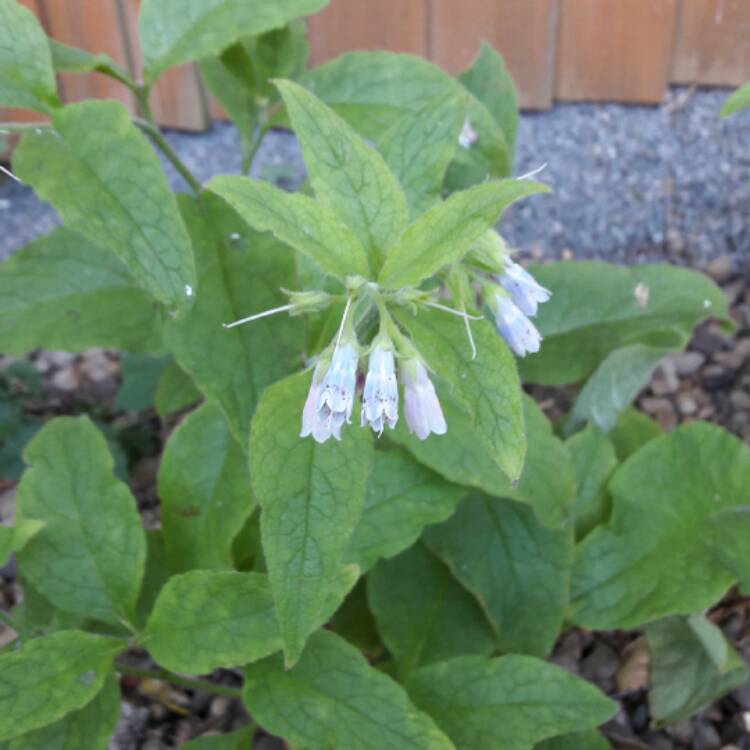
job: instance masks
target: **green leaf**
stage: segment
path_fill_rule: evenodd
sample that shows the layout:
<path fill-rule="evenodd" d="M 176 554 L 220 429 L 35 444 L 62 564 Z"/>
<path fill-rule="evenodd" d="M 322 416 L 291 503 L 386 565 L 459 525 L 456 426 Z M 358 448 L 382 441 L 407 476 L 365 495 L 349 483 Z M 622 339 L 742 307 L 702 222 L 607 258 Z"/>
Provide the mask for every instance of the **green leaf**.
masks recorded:
<path fill-rule="evenodd" d="M 165 327 L 165 341 L 178 363 L 207 397 L 218 402 L 225 414 L 235 437 L 245 447 L 251 418 L 262 390 L 301 364 L 304 341 L 304 325 L 284 314 L 227 330 L 222 325 L 253 313 L 282 305 L 289 301 L 279 289 L 294 287 L 294 265 L 292 256 L 272 238 L 251 232 L 237 214 L 219 198 L 206 193 L 199 202 L 186 196 L 181 196 L 180 205 L 194 245 L 200 281 L 193 307 L 181 320 L 169 320 Z"/>
<path fill-rule="evenodd" d="M 282 78 L 294 80 L 304 72 L 308 63 L 310 48 L 307 38 L 306 24 L 304 19 L 295 19 L 285 26 L 262 34 L 253 40 L 252 56 L 256 68 L 257 82 L 260 94 L 272 103 L 280 97 L 272 81 Z"/>
<path fill-rule="evenodd" d="M 450 395 L 467 417 L 471 425 L 474 446 L 488 454 L 496 467 L 507 476 L 516 479 L 520 476 L 526 451 L 520 387 L 513 357 L 489 324 L 484 321 L 471 324 L 478 356 L 472 361 L 464 323 L 461 319 L 439 312 L 423 312 L 418 315 L 399 314 L 398 321 L 403 324 L 418 350 L 434 373 L 451 386 Z M 430 452 L 441 443 L 451 442 L 452 421 L 446 416 L 448 434 L 419 443 L 424 447 L 414 454 L 421 460 L 423 452 Z M 452 476 L 428 461 L 422 461 L 452 481 L 467 484 L 461 476 Z M 407 445 L 411 450 L 414 439 Z"/>
<path fill-rule="evenodd" d="M 222 736 L 201 737 L 196 739 L 191 740 L 181 746 L 180 750 L 248 750 L 251 746 L 252 735 L 254 734 L 254 729 L 251 725 Z"/>
<path fill-rule="evenodd" d="M 453 511 L 459 499 L 467 491 L 463 488 L 449 483 L 419 463 L 401 448 L 393 447 L 392 449 L 375 451 L 373 469 L 367 484 L 361 517 L 349 542 L 345 559 L 358 565 L 362 573 L 371 568 L 379 558 L 391 558 L 415 542 L 426 525 L 444 521 Z"/>
<path fill-rule="evenodd" d="M 454 194 L 447 200 L 434 206 L 409 226 L 395 245 L 389 251 L 379 276 L 379 283 L 388 288 L 397 289 L 404 286 L 415 285 L 432 275 L 443 267 L 459 261 L 469 249 L 470 245 L 495 224 L 506 207 L 521 198 L 549 190 L 543 184 L 523 180 L 502 180 L 482 184 Z"/>
<path fill-rule="evenodd" d="M 406 199 L 397 181 L 378 152 L 367 144 L 338 116 L 318 99 L 300 86 L 289 81 L 280 81 L 277 85 L 287 107 L 291 121 L 301 147 L 310 180 L 317 199 L 355 233 L 374 265 L 379 266 L 388 250 L 401 234 L 407 224 L 408 214 Z"/>
<path fill-rule="evenodd" d="M 288 378 L 268 388 L 261 401 L 252 424 L 250 450 L 253 490 L 262 508 L 261 523 L 263 546 L 284 644 L 286 662 L 289 667 L 296 662 L 310 633 L 330 616 L 358 577 L 358 567 L 342 563 L 352 533 L 361 514 L 362 502 L 373 461 L 372 439 L 369 431 L 350 427 L 341 442 L 332 441 L 319 445 L 311 438 L 299 438 L 300 419 L 311 377 L 303 373 Z"/>
<path fill-rule="evenodd" d="M 321 631 L 312 636 L 297 666 L 285 671 L 280 657 L 273 657 L 254 665 L 245 672 L 244 701 L 248 710 L 264 729 L 308 750 L 327 750 L 332 747 L 353 750 L 381 750 L 386 747 L 401 750 L 453 750 L 453 745 L 437 728 L 429 717 L 415 709 L 400 686 L 368 664 L 358 651 L 333 633 Z"/>
<path fill-rule="evenodd" d="M 750 546 L 747 542 L 750 537 L 750 504 L 739 507 L 728 508 L 716 514 L 710 519 L 706 532 L 706 545 L 716 559 L 732 572 L 738 581 L 743 594 L 747 595 L 750 590 Z"/>
<path fill-rule="evenodd" d="M 43 528 L 44 524 L 40 521 L 29 520 L 20 522 L 13 526 L 4 526 L 0 525 L 0 567 L 4 566 L 11 554 L 20 552 L 33 537 Z"/>
<path fill-rule="evenodd" d="M 570 432 L 588 420 L 606 434 L 614 428 L 623 409 L 630 405 L 637 395 L 648 382 L 659 361 L 668 353 L 668 349 L 640 344 L 635 344 L 614 350 L 605 358 L 589 378 L 578 395 L 566 427 Z"/>
<path fill-rule="evenodd" d="M 561 735 L 544 741 L 536 745 L 536 750 L 612 750 L 612 747 L 602 734 L 593 729 Z"/>
<path fill-rule="evenodd" d="M 611 508 L 611 501 L 606 489 L 606 484 L 618 463 L 613 444 L 593 425 L 589 424 L 585 429 L 568 439 L 566 445 L 572 457 L 576 475 L 577 491 L 575 506 L 575 523 L 576 539 L 580 540 L 590 532 L 594 527 L 603 523 L 608 519 Z"/>
<path fill-rule="evenodd" d="M 687 614 L 708 607 L 723 595 L 737 578 L 716 556 L 710 546 L 718 541 L 713 534 L 706 540 L 706 527 L 719 511 L 750 503 L 750 449 L 724 430 L 709 424 L 696 422 L 684 425 L 668 435 L 651 441 L 622 465 L 608 484 L 613 501 L 613 513 L 610 523 L 593 531 L 577 549 L 572 583 L 573 619 L 577 624 L 596 629 L 631 628 L 671 614 Z"/>
<path fill-rule="evenodd" d="M 527 357 L 519 363 L 523 380 L 552 386 L 575 382 L 587 377 L 609 353 L 621 347 L 636 343 L 681 350 L 698 323 L 710 316 L 724 320 L 728 318 L 726 299 L 723 293 L 708 277 L 690 270 L 662 264 L 641 264 L 630 267 L 617 266 L 595 261 L 566 261 L 532 267 L 531 271 L 539 283 L 552 291 L 552 299 L 540 308 L 535 322 L 545 340 L 539 353 Z"/>
<path fill-rule="evenodd" d="M 331 630 L 359 649 L 369 659 L 382 655 L 384 651 L 384 646 L 378 632 L 376 623 L 367 601 L 366 578 L 362 576 L 328 623 L 326 629 Z"/>
<path fill-rule="evenodd" d="M 48 113 L 59 104 L 49 45 L 45 34 L 34 14 L 13 0 L 0 0 L 0 107 L 16 107 Z"/>
<path fill-rule="evenodd" d="M 136 617 L 136 623 L 139 629 L 144 626 L 152 610 L 157 597 L 161 589 L 174 572 L 171 568 L 168 561 L 161 529 L 146 530 L 147 551 L 146 564 L 137 606 Z"/>
<path fill-rule="evenodd" d="M 146 82 L 152 82 L 164 69 L 187 62 L 217 55 L 245 37 L 256 35 L 283 26 L 296 17 L 311 14 L 325 6 L 329 0 L 280 0 L 270 3 L 265 0 L 142 0 L 139 21 L 139 35 L 144 56 Z"/>
<path fill-rule="evenodd" d="M 172 361 L 167 366 L 157 384 L 154 400 L 154 404 L 157 415 L 163 419 L 167 416 L 195 404 L 201 398 L 201 394 L 185 371 L 181 369 L 177 363 Z"/>
<path fill-rule="evenodd" d="M 63 73 L 76 73 L 83 74 L 96 72 L 101 73 L 117 80 L 128 86 L 134 85 L 132 78 L 128 72 L 117 64 L 111 57 L 102 53 L 93 54 L 85 50 L 63 44 L 53 39 L 48 39 L 52 56 L 52 61 L 55 71 Z"/>
<path fill-rule="evenodd" d="M 156 306 L 146 293 L 137 288 L 125 265 L 112 253 L 94 244 L 79 234 L 67 229 L 59 229 L 21 249 L 0 265 L 0 296 L 3 300 L 0 316 L 0 350 L 18 356 L 38 347 L 76 352 L 95 346 L 113 347 L 131 351 L 155 351 L 161 346 L 160 323 Z"/>
<path fill-rule="evenodd" d="M 219 667 L 233 667 L 263 658 L 281 649 L 282 644 L 274 611 L 274 604 L 266 576 L 258 573 L 244 573 L 233 571 L 196 571 L 171 577 L 160 592 L 140 641 L 158 663 L 169 670 L 182 673 L 205 674 Z"/>
<path fill-rule="evenodd" d="M 726 100 L 722 106 L 720 113 L 721 117 L 728 117 L 750 107 L 750 82 L 735 90 Z"/>
<path fill-rule="evenodd" d="M 652 716 L 659 725 L 671 723 L 695 714 L 714 701 L 750 679 L 750 671 L 719 629 L 702 615 L 692 615 L 688 617 L 672 617 L 649 624 L 646 629 L 651 660 L 651 685 L 649 701 Z"/>
<path fill-rule="evenodd" d="M 161 503 L 161 520 L 167 555 L 175 571 L 197 568 L 220 570 L 232 568 L 232 543 L 255 506 L 246 454 L 232 435 L 225 417 L 217 404 L 207 403 L 186 417 L 167 442 L 158 475 L 158 486 Z"/>
<path fill-rule="evenodd" d="M 448 568 L 423 545 L 419 543 L 392 559 L 380 562 L 367 577 L 368 600 L 382 638 L 396 661 L 402 678 L 422 666 L 463 654 L 491 655 L 495 648 L 495 639 L 493 631 L 476 601 L 454 578 Z"/>
<path fill-rule="evenodd" d="M 655 421 L 645 414 L 632 407 L 627 407 L 621 414 L 614 429 L 607 436 L 614 446 L 618 461 L 622 462 L 627 458 L 653 439 L 663 434 L 661 428 Z"/>
<path fill-rule="evenodd" d="M 487 41 L 482 41 L 479 52 L 468 69 L 461 73 L 458 77 L 459 82 L 464 86 L 481 102 L 485 105 L 502 130 L 509 153 L 509 171 L 512 171 L 519 120 L 517 89 L 501 55 Z"/>
<path fill-rule="evenodd" d="M 379 148 L 388 166 L 398 179 L 407 198 L 411 217 L 416 218 L 432 205 L 440 200 L 441 188 L 447 167 L 456 151 L 458 139 L 464 121 L 466 109 L 465 103 L 453 93 L 426 103 L 418 112 L 405 115 L 386 131 L 379 142 Z"/>
<path fill-rule="evenodd" d="M 616 705 L 592 685 L 553 665 L 528 656 L 511 655 L 492 659 L 475 656 L 459 657 L 420 669 L 407 680 L 407 691 L 417 706 L 431 714 L 455 744 L 457 750 L 475 750 L 480 747 L 496 750 L 530 750 L 537 742 L 562 733 L 593 727 L 603 723 L 615 713 Z"/>
<path fill-rule="evenodd" d="M 424 538 L 429 547 L 449 566 L 454 576 L 476 596 L 498 633 L 498 645 L 501 650 L 544 656 L 549 652 L 562 627 L 567 607 L 571 565 L 573 560 L 573 529 L 551 530 L 541 525 L 532 510 L 522 504 L 475 493 L 462 501 L 454 515 L 441 525 L 427 529 Z"/>
<path fill-rule="evenodd" d="M 327 208 L 304 194 L 291 194 L 262 181 L 238 176 L 219 176 L 209 181 L 207 188 L 221 197 L 256 231 L 271 231 L 277 239 L 310 258 L 321 266 L 327 272 L 340 277 L 359 274 L 365 276 L 369 274 L 367 257 L 356 236 Z"/>
<path fill-rule="evenodd" d="M 103 100 L 71 104 L 58 110 L 53 117 L 54 132 L 26 134 L 14 153 L 14 167 L 19 178 L 31 185 L 40 197 L 54 206 L 66 224 L 99 245 L 113 250 L 126 264 L 139 284 L 159 301 L 180 311 L 190 306 L 195 285 L 195 271 L 190 241 L 158 158 L 144 137 L 132 123 L 127 109 L 119 102 Z"/>
<path fill-rule="evenodd" d="M 102 750 L 107 746 L 119 719 L 121 706 L 120 690 L 119 683 L 114 671 L 109 671 L 105 678 L 103 687 L 93 700 L 82 708 L 69 714 L 59 721 L 14 739 L 8 745 L 8 750 Z"/>
<path fill-rule="evenodd" d="M 125 642 L 78 631 L 69 630 L 27 641 L 20 650 L 0 656 L 0 741 L 17 737 L 62 719 L 66 714 L 83 708 L 100 692 L 109 674 L 113 657 L 128 646 Z"/>
<path fill-rule="evenodd" d="M 103 434 L 86 418 L 59 417 L 48 422 L 27 447 L 24 458 L 30 466 L 20 482 L 16 498 L 16 517 L 18 522 L 32 520 L 44 523 L 44 527 L 18 555 L 20 566 L 35 588 L 59 608 L 118 625 L 123 619 L 132 621 L 145 561 L 146 544 L 135 502 L 126 485 L 112 476 L 113 461 Z"/>
<path fill-rule="evenodd" d="M 172 360 L 167 356 L 135 355 L 125 352 L 120 359 L 122 380 L 115 402 L 115 408 L 132 412 L 137 412 L 149 408 L 154 402 L 157 385 L 164 371 Z"/>

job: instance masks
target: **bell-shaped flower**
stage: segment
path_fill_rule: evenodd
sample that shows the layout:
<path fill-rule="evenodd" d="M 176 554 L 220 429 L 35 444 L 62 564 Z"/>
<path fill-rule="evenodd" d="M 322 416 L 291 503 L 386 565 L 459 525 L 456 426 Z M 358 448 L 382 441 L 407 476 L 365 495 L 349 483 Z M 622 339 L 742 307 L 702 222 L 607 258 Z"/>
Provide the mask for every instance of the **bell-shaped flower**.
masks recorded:
<path fill-rule="evenodd" d="M 551 292 L 542 286 L 521 266 L 508 258 L 506 261 L 503 273 L 498 279 L 501 286 L 510 294 L 513 301 L 523 314 L 530 316 L 535 315 L 539 304 L 547 302 L 551 296 Z"/>
<path fill-rule="evenodd" d="M 316 425 L 321 382 L 325 372 L 330 363 L 329 360 L 320 360 L 315 367 L 311 384 L 303 410 L 302 417 L 302 429 L 300 433 L 300 437 L 306 437 L 313 434 Z"/>
<path fill-rule="evenodd" d="M 375 347 L 369 357 L 368 368 L 362 397 L 361 426 L 369 425 L 380 436 L 386 425 L 393 430 L 398 420 L 398 387 L 395 372 L 394 355 L 392 349 L 386 345 L 376 343 Z"/>
<path fill-rule="evenodd" d="M 356 374 L 358 359 L 356 344 L 352 342 L 342 342 L 334 351 L 330 365 L 318 384 L 319 373 L 316 369 L 303 413 L 303 427 L 301 436 L 312 435 L 317 442 L 323 443 L 332 436 L 337 440 L 341 439 L 341 428 L 345 421 L 350 423 L 356 385 Z"/>
<path fill-rule="evenodd" d="M 432 433 L 441 435 L 446 433 L 447 428 L 444 416 L 435 390 L 424 365 L 418 358 L 414 357 L 403 361 L 400 366 L 400 373 L 404 388 L 404 412 L 409 431 L 415 434 L 419 439 L 424 440 Z"/>
<path fill-rule="evenodd" d="M 498 331 L 515 354 L 522 357 L 529 353 L 539 352 L 542 337 L 537 329 L 529 319 L 509 297 L 502 293 L 497 293 L 495 297 L 495 320 Z"/>

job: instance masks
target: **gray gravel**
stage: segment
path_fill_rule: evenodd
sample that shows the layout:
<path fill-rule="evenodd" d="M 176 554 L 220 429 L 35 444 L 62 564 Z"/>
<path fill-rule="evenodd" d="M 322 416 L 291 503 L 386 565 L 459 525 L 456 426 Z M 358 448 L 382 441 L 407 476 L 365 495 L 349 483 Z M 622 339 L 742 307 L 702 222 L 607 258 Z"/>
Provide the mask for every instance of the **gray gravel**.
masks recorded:
<path fill-rule="evenodd" d="M 520 128 L 517 174 L 525 173 L 546 162 L 548 166 L 539 177 L 553 188 L 553 194 L 530 199 L 510 209 L 503 222 L 503 234 L 517 247 L 556 257 L 568 249 L 579 257 L 595 256 L 617 261 L 665 259 L 698 265 L 730 252 L 737 267 L 750 266 L 750 113 L 721 122 L 717 113 L 728 92 L 721 90 L 673 89 L 660 107 L 589 104 L 561 104 L 546 112 L 524 114 Z M 39 203 L 29 190 L 7 180 L 0 188 L 0 258 L 55 226 L 55 212 Z M 240 169 L 238 141 L 234 127 L 218 123 L 206 134 L 170 133 L 168 137 L 186 163 L 201 180 Z M 254 164 L 253 174 L 282 179 L 292 185 L 303 178 L 304 168 L 295 140 L 289 133 L 270 133 Z M 184 189 L 181 178 L 167 167 L 173 188 Z"/>

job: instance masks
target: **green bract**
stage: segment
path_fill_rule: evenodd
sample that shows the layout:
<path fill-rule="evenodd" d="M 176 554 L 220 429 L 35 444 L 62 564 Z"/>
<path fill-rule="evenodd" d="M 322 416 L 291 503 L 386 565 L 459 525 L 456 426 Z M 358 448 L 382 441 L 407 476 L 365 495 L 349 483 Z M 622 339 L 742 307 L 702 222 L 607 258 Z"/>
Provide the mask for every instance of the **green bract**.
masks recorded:
<path fill-rule="evenodd" d="M 600 689 L 546 661 L 567 628 L 644 629 L 651 655 L 650 716 L 661 725 L 687 717 L 748 679 L 748 669 L 722 632 L 703 615 L 732 585 L 750 591 L 750 449 L 716 426 L 690 423 L 668 434 L 630 405 L 662 356 L 683 348 L 696 325 L 711 316 L 730 328 L 725 296 L 702 274 L 662 265 L 615 266 L 592 262 L 549 263 L 527 270 L 517 263 L 495 225 L 509 204 L 548 190 L 545 185 L 512 176 L 518 123 L 516 88 L 500 55 L 487 44 L 456 79 L 417 56 L 357 51 L 305 72 L 308 48 L 302 16 L 323 8 L 326 0 L 142 0 L 139 22 L 143 83 L 108 58 L 47 40 L 34 16 L 13 0 L 0 0 L 0 106 L 37 110 L 51 120 L 27 129 L 12 162 L 18 177 L 54 206 L 65 224 L 0 264 L 0 351 L 18 358 L 40 347 L 89 356 L 91 346 L 119 350 L 121 381 L 116 397 L 87 416 L 42 415 L 36 360 L 14 362 L 0 372 L 0 486 L 3 518 L 14 494 L 13 522 L 0 525 L 0 567 L 16 556 L 18 603 L 0 621 L 0 750 L 104 750 L 118 720 L 122 674 L 128 700 L 145 679 L 224 695 L 250 722 L 222 735 L 190 737 L 184 750 L 249 750 L 260 729 L 304 750 L 607 750 L 600 728 L 618 708 Z M 191 61 L 239 130 L 244 174 L 215 176 L 203 187 L 174 152 L 151 116 L 148 96 L 162 72 Z M 247 174 L 271 124 L 291 126 L 301 147 L 309 181 L 295 193 Z M 129 89 L 140 109 L 137 118 L 115 100 L 60 104 L 54 73 L 103 74 Z M 570 408 L 554 426 L 522 385 L 570 385 Z M 154 148 L 180 173 L 190 194 L 173 195 Z"/>

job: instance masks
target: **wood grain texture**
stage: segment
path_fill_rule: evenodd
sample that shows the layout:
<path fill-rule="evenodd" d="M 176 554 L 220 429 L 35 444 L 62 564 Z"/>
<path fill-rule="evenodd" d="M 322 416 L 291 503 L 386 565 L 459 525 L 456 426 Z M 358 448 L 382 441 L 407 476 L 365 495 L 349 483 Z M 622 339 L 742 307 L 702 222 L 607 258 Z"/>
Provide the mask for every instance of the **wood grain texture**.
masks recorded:
<path fill-rule="evenodd" d="M 677 83 L 719 85 L 738 85 L 750 80 L 750 2 L 746 0 L 681 0 L 678 17 L 672 74 L 672 80 Z"/>
<path fill-rule="evenodd" d="M 422 55 L 426 54 L 427 22 L 427 11 L 426 0 L 332 0 L 329 6 L 308 20 L 308 29 L 311 46 L 311 65 L 317 65 L 344 52 L 359 49 L 368 50 L 383 49 Z"/>
<path fill-rule="evenodd" d="M 151 105 L 155 119 L 161 126 L 196 131 L 204 130 L 211 124 L 206 99 L 196 66 L 190 64 L 168 70 L 159 78 L 152 91 Z M 142 69 L 141 62 L 141 53 L 137 30 L 138 11 L 141 0 L 117 0 L 120 6 L 128 46 L 129 56 L 132 62 L 132 71 L 136 78 L 140 78 Z"/>
<path fill-rule="evenodd" d="M 559 0 L 428 0 L 428 48 L 431 59 L 450 72 L 455 74 L 468 66 L 475 55 L 482 40 L 486 40 L 501 52 L 518 86 L 521 108 L 545 108 L 551 106 L 554 90 L 555 65 L 559 6 Z"/>
<path fill-rule="evenodd" d="M 569 100 L 611 100 L 627 102 L 660 102 L 669 82 L 678 0 L 562 0 L 558 49 L 556 97 Z"/>
<path fill-rule="evenodd" d="M 60 42 L 87 50 L 94 53 L 105 53 L 123 67 L 129 67 L 125 34 L 121 26 L 116 0 L 45 0 L 45 10 L 49 35 Z M 126 87 L 105 75 L 95 74 L 63 74 L 58 76 L 62 98 L 66 102 L 81 101 L 88 98 L 107 98 L 119 100 L 131 110 L 135 110 L 133 97 Z"/>

